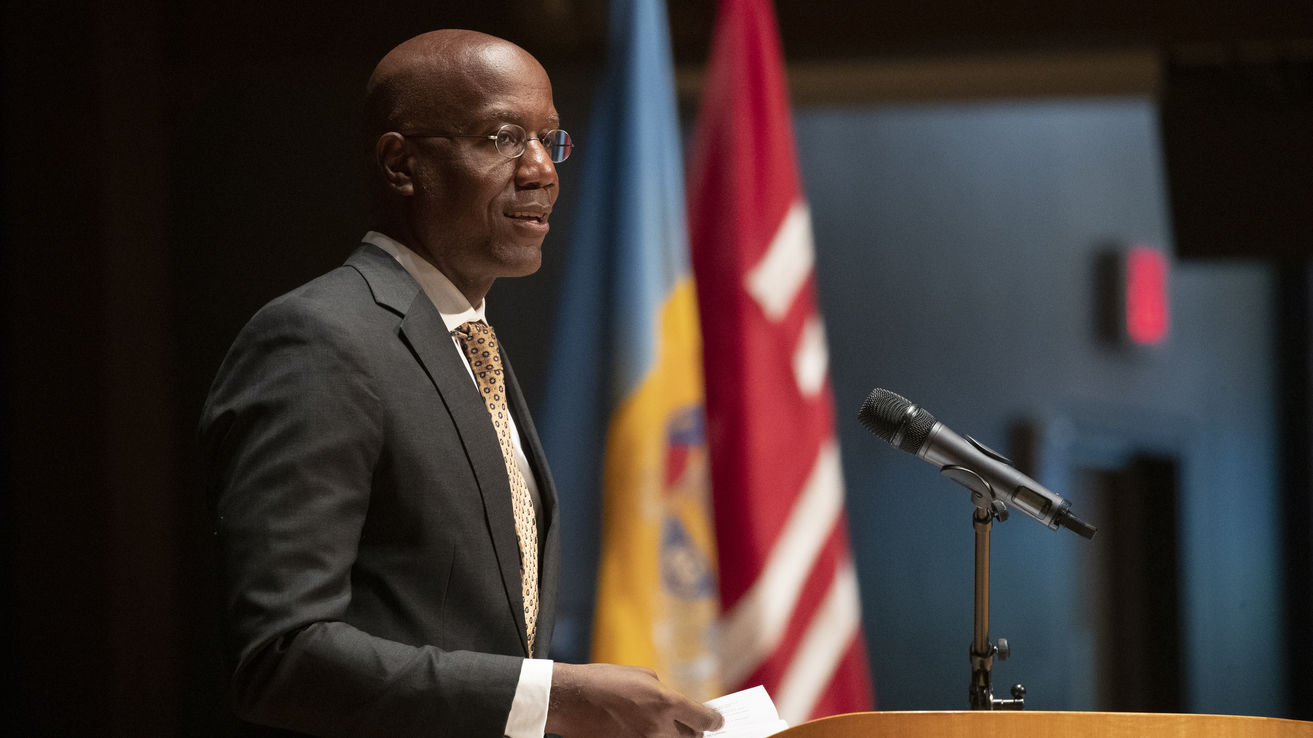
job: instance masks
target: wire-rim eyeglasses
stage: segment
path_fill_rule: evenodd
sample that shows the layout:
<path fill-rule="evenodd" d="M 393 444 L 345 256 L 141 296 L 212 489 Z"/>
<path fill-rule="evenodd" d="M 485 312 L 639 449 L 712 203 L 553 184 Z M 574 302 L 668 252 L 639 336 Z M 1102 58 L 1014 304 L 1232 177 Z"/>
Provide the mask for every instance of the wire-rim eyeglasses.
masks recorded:
<path fill-rule="evenodd" d="M 402 136 L 413 138 L 467 138 L 491 140 L 500 154 L 509 159 L 519 158 L 527 148 L 530 137 L 523 127 L 513 123 L 503 124 L 495 134 L 456 134 L 424 132 L 401 133 Z M 569 158 L 574 146 L 570 133 L 561 129 L 553 129 L 534 137 L 543 146 L 553 163 L 561 163 Z"/>

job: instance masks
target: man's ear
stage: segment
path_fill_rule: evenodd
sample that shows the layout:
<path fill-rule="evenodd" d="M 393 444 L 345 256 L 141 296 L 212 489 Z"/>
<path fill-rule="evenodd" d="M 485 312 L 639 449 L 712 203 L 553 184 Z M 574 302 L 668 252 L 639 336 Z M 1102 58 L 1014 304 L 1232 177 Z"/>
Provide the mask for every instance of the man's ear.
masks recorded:
<path fill-rule="evenodd" d="M 402 196 L 414 195 L 414 186 L 410 165 L 411 159 L 403 136 L 396 132 L 388 132 L 379 137 L 375 150 L 375 161 L 388 189 Z"/>

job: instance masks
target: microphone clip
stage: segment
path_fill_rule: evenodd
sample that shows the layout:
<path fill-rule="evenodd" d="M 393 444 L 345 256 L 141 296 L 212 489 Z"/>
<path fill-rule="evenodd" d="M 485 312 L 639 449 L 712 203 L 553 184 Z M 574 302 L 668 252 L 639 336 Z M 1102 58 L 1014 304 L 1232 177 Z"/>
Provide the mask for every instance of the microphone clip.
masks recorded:
<path fill-rule="evenodd" d="M 1008 509 L 1005 503 L 995 495 L 991 486 L 981 475 L 970 469 L 957 465 L 949 465 L 941 468 L 942 475 L 968 489 L 971 493 L 971 501 L 978 510 L 988 512 L 991 517 L 1000 521 L 1006 521 L 1008 517 Z"/>

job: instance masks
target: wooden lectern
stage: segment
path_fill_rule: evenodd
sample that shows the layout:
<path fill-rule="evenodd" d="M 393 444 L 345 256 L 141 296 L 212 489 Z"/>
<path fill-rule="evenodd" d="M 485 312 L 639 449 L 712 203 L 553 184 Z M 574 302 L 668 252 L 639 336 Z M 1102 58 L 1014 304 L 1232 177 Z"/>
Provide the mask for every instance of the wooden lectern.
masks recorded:
<path fill-rule="evenodd" d="M 1000 711 L 951 711 L 903 712 L 892 711 L 844 714 L 813 720 L 775 734 L 779 738 L 866 738 L 884 736 L 911 738 L 1025 738 L 1032 736 L 1050 736 L 1066 738 L 1101 738 L 1108 737 L 1143 738 L 1313 738 L 1313 722 L 1261 717 L 1222 715 L 1094 712 Z"/>

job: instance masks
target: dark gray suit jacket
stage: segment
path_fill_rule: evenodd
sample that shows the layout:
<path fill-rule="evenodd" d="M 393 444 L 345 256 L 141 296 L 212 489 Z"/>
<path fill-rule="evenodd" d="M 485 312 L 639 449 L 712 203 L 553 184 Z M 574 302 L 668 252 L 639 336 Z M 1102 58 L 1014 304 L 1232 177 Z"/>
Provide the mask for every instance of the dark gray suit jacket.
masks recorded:
<path fill-rule="evenodd" d="M 511 496 L 499 444 L 489 416 L 439 314 L 417 283 L 389 254 L 364 244 L 341 267 L 264 306 L 241 331 L 217 375 L 202 416 L 201 439 L 217 501 L 217 531 L 235 703 L 240 717 L 251 722 L 321 735 L 501 735 L 527 650 Z M 551 641 L 559 559 L 559 529 L 555 490 L 517 382 L 505 361 L 510 405 L 541 492 L 541 602 L 535 650 L 546 653 Z"/>

